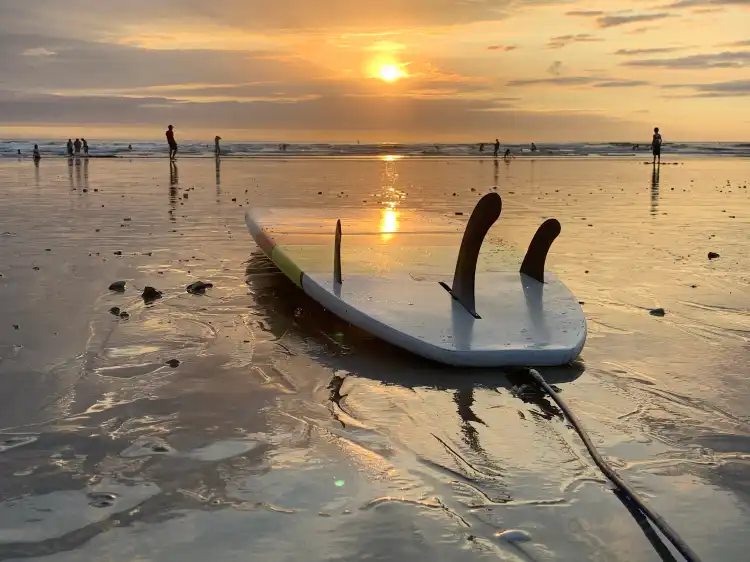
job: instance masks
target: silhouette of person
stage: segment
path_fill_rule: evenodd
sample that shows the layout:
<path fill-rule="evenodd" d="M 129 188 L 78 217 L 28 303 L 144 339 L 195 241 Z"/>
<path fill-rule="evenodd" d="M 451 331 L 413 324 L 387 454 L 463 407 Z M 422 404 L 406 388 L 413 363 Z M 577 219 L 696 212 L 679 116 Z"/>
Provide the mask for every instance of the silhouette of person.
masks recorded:
<path fill-rule="evenodd" d="M 88 156 L 89 152 L 89 147 L 87 142 L 86 139 L 82 138 L 81 140 L 83 149 L 85 155 Z"/>
<path fill-rule="evenodd" d="M 174 135 L 173 127 L 170 123 L 166 132 L 166 136 L 169 148 L 169 156 L 170 160 L 175 160 L 178 148 L 177 144 L 175 140 Z"/>
<path fill-rule="evenodd" d="M 220 136 L 217 135 L 215 138 L 215 156 L 220 156 L 220 140 L 222 140 Z"/>
<path fill-rule="evenodd" d="M 653 157 L 654 157 L 654 163 L 658 162 L 660 165 L 660 158 L 662 143 L 662 137 L 659 131 L 659 127 L 655 127 L 651 145 Z"/>
<path fill-rule="evenodd" d="M 74 143 L 75 154 L 80 154 L 82 144 L 81 143 L 80 139 L 77 138 Z"/>
<path fill-rule="evenodd" d="M 499 139 L 496 139 L 494 146 L 494 157 L 497 157 L 499 154 L 500 146 Z"/>
<path fill-rule="evenodd" d="M 33 154 L 33 158 L 35 162 L 38 162 L 41 158 L 40 152 L 39 149 L 38 144 L 34 144 Z"/>
<path fill-rule="evenodd" d="M 73 142 L 69 137 L 66 147 L 68 156 L 73 156 L 74 148 Z"/>

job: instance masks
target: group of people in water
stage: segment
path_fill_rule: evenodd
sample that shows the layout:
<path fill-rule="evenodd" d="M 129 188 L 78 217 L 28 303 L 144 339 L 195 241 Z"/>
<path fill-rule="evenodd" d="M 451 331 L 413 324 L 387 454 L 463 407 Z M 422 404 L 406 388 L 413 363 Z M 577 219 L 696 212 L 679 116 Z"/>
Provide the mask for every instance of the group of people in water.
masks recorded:
<path fill-rule="evenodd" d="M 500 149 L 500 141 L 496 138 L 494 145 L 493 156 L 498 158 Z M 504 159 L 508 159 L 513 157 L 510 149 L 506 147 L 503 157 Z M 530 145 L 531 152 L 535 152 L 539 150 L 538 149 L 533 141 Z M 479 143 L 479 152 L 484 152 L 485 147 L 485 143 Z"/>

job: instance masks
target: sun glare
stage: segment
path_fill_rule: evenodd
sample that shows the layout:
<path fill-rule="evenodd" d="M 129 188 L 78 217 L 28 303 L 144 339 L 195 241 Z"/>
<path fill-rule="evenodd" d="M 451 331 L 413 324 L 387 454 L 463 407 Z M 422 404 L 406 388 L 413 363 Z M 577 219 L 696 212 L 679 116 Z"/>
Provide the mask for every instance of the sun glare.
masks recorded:
<path fill-rule="evenodd" d="M 379 71 L 379 77 L 383 80 L 387 82 L 393 82 L 398 79 L 404 76 L 406 74 L 396 65 L 392 64 L 388 64 L 382 66 Z"/>

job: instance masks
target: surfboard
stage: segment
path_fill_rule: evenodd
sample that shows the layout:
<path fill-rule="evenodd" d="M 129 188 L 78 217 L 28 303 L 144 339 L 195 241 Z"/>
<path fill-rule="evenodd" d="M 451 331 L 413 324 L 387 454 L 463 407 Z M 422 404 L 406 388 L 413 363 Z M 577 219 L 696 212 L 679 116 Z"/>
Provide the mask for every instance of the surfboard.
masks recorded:
<path fill-rule="evenodd" d="M 539 227 L 523 257 L 494 233 L 482 247 L 489 231 L 502 212 L 502 201 L 498 193 L 490 193 L 479 200 L 467 224 L 447 217 L 408 210 L 276 208 L 252 208 L 244 215 L 248 230 L 259 247 L 291 281 L 330 312 L 373 335 L 427 359 L 455 366 L 490 367 L 517 366 L 553 366 L 568 363 L 579 355 L 585 343 L 587 331 L 585 316 L 574 294 L 552 273 L 544 270 L 547 253 L 561 229 L 559 221 L 550 218 Z"/>

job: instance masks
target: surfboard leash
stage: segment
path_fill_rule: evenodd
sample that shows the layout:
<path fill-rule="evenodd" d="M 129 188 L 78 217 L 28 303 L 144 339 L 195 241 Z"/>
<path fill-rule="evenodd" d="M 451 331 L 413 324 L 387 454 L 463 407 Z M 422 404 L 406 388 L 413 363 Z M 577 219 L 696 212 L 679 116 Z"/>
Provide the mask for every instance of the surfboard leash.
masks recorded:
<path fill-rule="evenodd" d="M 672 544 L 681 555 L 689 562 L 702 562 L 699 557 L 671 527 L 663 517 L 648 507 L 632 488 L 613 470 L 601 456 L 592 442 L 587 433 L 575 415 L 560 396 L 545 380 L 539 372 L 534 369 L 529 369 L 529 374 L 533 379 L 550 397 L 562 411 L 568 419 L 585 446 L 596 465 L 615 486 L 622 496 L 641 511 L 648 519 Z"/>

